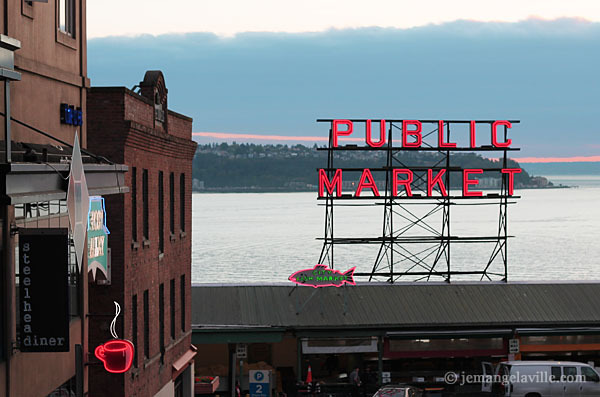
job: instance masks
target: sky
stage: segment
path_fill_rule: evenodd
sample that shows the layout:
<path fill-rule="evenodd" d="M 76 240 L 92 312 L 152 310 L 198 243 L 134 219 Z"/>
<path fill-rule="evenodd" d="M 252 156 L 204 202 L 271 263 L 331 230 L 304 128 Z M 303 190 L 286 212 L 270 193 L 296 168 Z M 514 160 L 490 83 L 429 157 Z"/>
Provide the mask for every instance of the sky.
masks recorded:
<path fill-rule="evenodd" d="M 332 28 L 338 29 L 368 27 L 409 28 L 458 20 L 470 20 L 484 22 L 515 22 L 533 18 L 549 19 L 566 18 L 579 18 L 600 23 L 600 9 L 597 0 L 421 0 L 254 0 L 180 0 L 173 4 L 159 0 L 87 0 L 88 38 L 125 35 L 201 32 L 211 32 L 223 37 L 245 32 L 286 32 L 290 33 L 323 31 Z"/>
<path fill-rule="evenodd" d="M 121 2 L 89 0 L 88 13 L 88 73 L 94 85 L 132 87 L 143 79 L 144 70 L 159 69 L 165 74 L 170 108 L 194 118 L 194 138 L 202 142 L 226 140 L 285 143 L 323 143 L 329 129 L 315 122 L 316 118 L 519 119 L 522 123 L 514 128 L 513 142 L 523 150 L 516 156 L 531 162 L 550 157 L 555 161 L 597 161 L 600 154 L 600 128 L 595 121 L 600 104 L 598 71 L 600 67 L 600 8 L 591 1 L 422 1 L 418 2 L 333 0 L 275 1 L 182 1 L 175 7 L 154 1 Z M 119 14 L 109 13 L 118 7 Z"/>

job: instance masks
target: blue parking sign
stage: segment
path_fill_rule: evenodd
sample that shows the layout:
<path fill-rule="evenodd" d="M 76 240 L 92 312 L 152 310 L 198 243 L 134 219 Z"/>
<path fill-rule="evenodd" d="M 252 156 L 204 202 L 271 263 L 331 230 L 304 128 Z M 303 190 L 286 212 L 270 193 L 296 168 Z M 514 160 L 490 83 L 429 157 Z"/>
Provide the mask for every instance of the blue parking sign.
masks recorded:
<path fill-rule="evenodd" d="M 250 397 L 270 397 L 270 375 L 269 371 L 263 370 L 249 370 L 249 387 Z"/>

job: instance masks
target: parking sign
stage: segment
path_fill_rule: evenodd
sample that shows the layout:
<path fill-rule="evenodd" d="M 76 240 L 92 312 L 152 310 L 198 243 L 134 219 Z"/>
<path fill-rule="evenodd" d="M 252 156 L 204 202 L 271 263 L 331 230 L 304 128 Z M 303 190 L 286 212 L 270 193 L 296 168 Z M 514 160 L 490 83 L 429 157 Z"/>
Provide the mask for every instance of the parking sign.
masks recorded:
<path fill-rule="evenodd" d="M 271 372 L 268 370 L 249 370 L 249 387 L 250 397 L 270 397 L 270 377 Z"/>

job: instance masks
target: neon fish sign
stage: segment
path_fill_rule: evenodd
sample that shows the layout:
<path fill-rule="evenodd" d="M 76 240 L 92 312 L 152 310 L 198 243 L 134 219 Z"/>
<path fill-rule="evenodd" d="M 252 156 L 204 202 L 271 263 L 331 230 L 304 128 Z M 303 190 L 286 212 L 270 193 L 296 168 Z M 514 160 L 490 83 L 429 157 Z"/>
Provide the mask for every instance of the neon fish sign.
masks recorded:
<path fill-rule="evenodd" d="M 339 287 L 345 284 L 356 285 L 353 275 L 356 267 L 353 267 L 346 272 L 342 273 L 337 270 L 331 269 L 325 265 L 317 264 L 314 268 L 301 270 L 292 274 L 288 279 L 296 284 L 310 286 L 315 288 L 332 286 Z"/>

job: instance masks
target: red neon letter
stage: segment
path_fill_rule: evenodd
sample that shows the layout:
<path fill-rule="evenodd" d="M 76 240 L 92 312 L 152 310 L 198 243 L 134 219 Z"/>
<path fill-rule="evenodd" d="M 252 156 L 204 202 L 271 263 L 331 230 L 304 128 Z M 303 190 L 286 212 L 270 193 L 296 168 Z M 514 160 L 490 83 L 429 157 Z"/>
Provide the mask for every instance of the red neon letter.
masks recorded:
<path fill-rule="evenodd" d="M 379 192 L 372 175 L 369 169 L 364 169 L 356 192 L 356 197 L 360 197 L 363 188 L 371 188 L 375 197 L 379 197 L 380 196 Z M 369 181 L 370 182 L 365 182 L 368 177 Z"/>
<path fill-rule="evenodd" d="M 403 185 L 406 191 L 407 197 L 412 197 L 411 184 L 413 180 L 413 172 L 408 169 L 393 169 L 393 179 L 392 183 L 393 189 L 393 195 L 394 197 L 398 196 L 398 185 Z M 398 174 L 403 174 L 407 176 L 407 178 L 403 180 L 398 180 Z"/>
<path fill-rule="evenodd" d="M 333 132 L 332 130 L 333 138 L 333 147 L 338 147 L 338 136 L 348 136 L 352 134 L 353 130 L 353 126 L 352 121 L 348 120 L 334 120 L 333 123 Z M 346 125 L 348 130 L 344 131 L 339 131 L 338 129 L 340 124 Z"/>
<path fill-rule="evenodd" d="M 443 120 L 439 120 L 438 123 L 438 143 L 440 148 L 456 148 L 457 144 L 456 143 L 444 142 L 444 124 Z"/>
<path fill-rule="evenodd" d="M 476 146 L 476 122 L 474 121 L 470 121 L 470 146 L 471 148 L 475 148 Z"/>
<path fill-rule="evenodd" d="M 481 191 L 469 191 L 469 185 L 478 185 L 479 181 L 476 179 L 469 179 L 470 174 L 482 174 L 484 170 L 480 169 L 464 169 L 463 172 L 463 196 L 468 197 L 476 197 L 484 195 Z"/>
<path fill-rule="evenodd" d="M 380 123 L 380 138 L 378 142 L 376 143 L 372 141 L 371 130 L 371 120 L 367 120 L 366 123 L 366 141 L 369 146 L 374 147 L 380 147 L 384 145 L 386 140 L 385 135 L 386 131 L 385 130 L 385 126 L 386 124 L 385 120 L 381 120 Z"/>
<path fill-rule="evenodd" d="M 509 182 L 508 180 L 509 191 L 509 195 L 513 196 L 514 188 L 514 174 L 519 173 L 521 173 L 522 169 L 503 169 L 502 168 L 501 173 L 506 174 L 508 174 Z"/>
<path fill-rule="evenodd" d="M 507 121 L 495 121 L 492 125 L 492 144 L 496 147 L 508 147 L 511 145 L 512 141 L 511 139 L 507 139 L 507 141 L 502 143 L 498 142 L 497 139 L 497 126 L 502 125 L 500 126 L 505 126 L 509 128 L 512 128 L 511 122 Z"/>
<path fill-rule="evenodd" d="M 444 184 L 442 178 L 446 171 L 446 169 L 441 169 L 438 174 L 434 177 L 433 176 L 433 171 L 432 169 L 428 169 L 428 196 L 432 196 L 433 187 L 437 184 L 439 185 L 440 191 L 442 195 L 443 196 L 447 196 L 447 192 Z"/>
<path fill-rule="evenodd" d="M 336 196 L 340 197 L 342 193 L 342 169 L 337 169 L 335 173 L 332 181 L 330 182 L 326 173 L 324 169 L 319 169 L 319 197 L 324 197 L 324 185 L 329 195 L 332 195 L 335 187 L 336 189 Z"/>
<path fill-rule="evenodd" d="M 422 137 L 421 133 L 422 129 L 422 125 L 420 121 L 416 120 L 403 120 L 402 125 L 402 143 L 403 147 L 420 147 L 422 143 Z M 408 142 L 408 135 L 412 135 L 416 137 L 416 142 Z M 415 125 L 416 129 L 413 131 L 408 131 L 408 125 Z"/>

